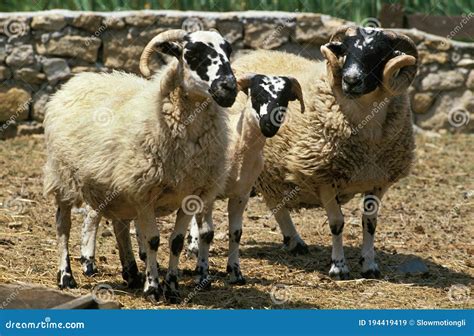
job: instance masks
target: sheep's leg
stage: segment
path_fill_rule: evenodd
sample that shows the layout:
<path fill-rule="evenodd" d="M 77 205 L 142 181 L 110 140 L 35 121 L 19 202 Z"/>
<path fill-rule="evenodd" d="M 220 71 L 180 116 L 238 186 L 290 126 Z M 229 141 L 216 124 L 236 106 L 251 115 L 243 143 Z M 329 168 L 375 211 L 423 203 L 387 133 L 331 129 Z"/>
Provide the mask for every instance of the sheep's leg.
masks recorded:
<path fill-rule="evenodd" d="M 199 248 L 198 259 L 196 268 L 196 272 L 198 275 L 198 282 L 202 288 L 210 288 L 211 284 L 209 273 L 209 249 L 214 237 L 214 229 L 212 215 L 212 206 L 206 210 L 203 219 L 203 214 L 198 214 L 195 216 L 199 229 Z"/>
<path fill-rule="evenodd" d="M 188 237 L 187 256 L 190 257 L 194 256 L 192 257 L 198 258 L 199 246 L 199 228 L 195 217 L 193 216 L 190 226 L 190 229 Z"/>
<path fill-rule="evenodd" d="M 68 244 L 71 226 L 71 205 L 62 202 L 58 202 L 58 207 L 56 215 L 56 223 L 57 237 L 59 256 L 59 269 L 57 275 L 57 281 L 59 288 L 63 289 L 66 288 L 75 288 L 77 285 L 72 273 L 72 270 L 70 264 L 70 258 L 68 248 Z"/>
<path fill-rule="evenodd" d="M 140 288 L 143 284 L 143 279 L 142 274 L 139 274 L 137 264 L 133 252 L 130 236 L 130 220 L 123 220 L 113 219 L 112 223 L 115 235 L 118 243 L 119 255 L 122 267 L 122 278 L 126 281 L 129 288 Z"/>
<path fill-rule="evenodd" d="M 344 219 L 337 197 L 337 191 L 329 185 L 321 186 L 320 192 L 321 200 L 327 214 L 332 236 L 332 243 L 331 266 L 329 274 L 332 277 L 339 280 L 345 280 L 349 279 L 349 270 L 344 256 L 343 243 L 343 237 Z"/>
<path fill-rule="evenodd" d="M 146 263 L 146 279 L 144 287 L 144 295 L 152 301 L 157 302 L 161 295 L 161 289 L 160 287 L 156 257 L 160 239 L 159 230 L 156 224 L 155 213 L 153 208 L 149 207 L 145 207 L 139 212 L 135 222 L 137 226 L 142 234 L 142 238 L 146 241 L 146 252 L 147 256 Z"/>
<path fill-rule="evenodd" d="M 297 255 L 310 253 L 308 247 L 298 233 L 287 208 L 283 206 L 278 209 L 274 214 L 276 220 L 279 225 L 281 231 L 284 238 L 283 242 L 286 248 L 292 253 Z"/>
<path fill-rule="evenodd" d="M 139 249 L 139 258 L 144 262 L 146 262 L 147 255 L 146 254 L 146 246 L 144 238 L 143 240 L 143 235 L 140 231 L 139 227 L 136 224 L 135 226 L 136 232 L 136 236 Z"/>
<path fill-rule="evenodd" d="M 98 273 L 97 268 L 95 262 L 95 256 L 97 233 L 98 227 L 102 216 L 98 212 L 94 210 L 89 206 L 86 206 L 87 212 L 86 218 L 84 220 L 82 229 L 81 256 L 81 262 L 84 275 L 88 276 L 92 276 Z"/>
<path fill-rule="evenodd" d="M 178 286 L 178 269 L 179 259 L 184 243 L 184 239 L 186 231 L 192 218 L 192 215 L 187 215 L 181 208 L 177 214 L 174 230 L 170 238 L 170 254 L 168 271 L 163 285 L 164 295 L 166 300 L 171 303 L 178 303 L 180 300 L 180 296 Z"/>
<path fill-rule="evenodd" d="M 381 200 L 386 189 L 379 188 L 375 188 L 373 192 L 364 193 L 363 214 L 362 218 L 363 238 L 360 263 L 362 267 L 362 276 L 365 278 L 380 278 L 381 274 L 380 273 L 379 267 L 375 260 L 374 239 L 377 223 L 377 218 Z"/>
<path fill-rule="evenodd" d="M 246 281 L 241 272 L 240 265 L 240 258 L 239 254 L 240 250 L 240 241 L 242 233 L 243 214 L 249 199 L 249 195 L 246 195 L 242 197 L 229 198 L 228 203 L 229 231 L 229 245 L 227 271 L 230 276 L 230 284 L 244 285 Z"/>

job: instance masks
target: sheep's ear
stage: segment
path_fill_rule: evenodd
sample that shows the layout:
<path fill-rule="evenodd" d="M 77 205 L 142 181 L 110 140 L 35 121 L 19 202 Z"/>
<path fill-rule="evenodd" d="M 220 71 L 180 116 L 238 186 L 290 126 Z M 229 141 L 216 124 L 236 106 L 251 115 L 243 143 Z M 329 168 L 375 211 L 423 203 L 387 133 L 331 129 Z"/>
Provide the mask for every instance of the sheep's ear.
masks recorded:
<path fill-rule="evenodd" d="M 292 77 L 288 77 L 288 78 L 290 81 L 292 90 L 293 98 L 292 100 L 294 100 L 298 99 L 300 103 L 300 112 L 303 113 L 304 113 L 305 109 L 305 105 L 304 102 L 302 89 L 300 84 L 296 78 Z"/>
<path fill-rule="evenodd" d="M 256 75 L 252 73 L 248 73 L 243 76 L 238 78 L 237 81 L 239 91 L 241 91 L 248 95 L 248 88 L 250 87 L 252 79 Z"/>
<path fill-rule="evenodd" d="M 345 48 L 343 43 L 341 42 L 331 42 L 324 45 L 324 46 L 332 52 L 336 57 L 340 57 L 344 55 L 345 51 Z"/>
<path fill-rule="evenodd" d="M 178 58 L 181 56 L 182 51 L 182 47 L 178 43 L 172 42 L 164 42 L 154 47 L 160 52 Z"/>

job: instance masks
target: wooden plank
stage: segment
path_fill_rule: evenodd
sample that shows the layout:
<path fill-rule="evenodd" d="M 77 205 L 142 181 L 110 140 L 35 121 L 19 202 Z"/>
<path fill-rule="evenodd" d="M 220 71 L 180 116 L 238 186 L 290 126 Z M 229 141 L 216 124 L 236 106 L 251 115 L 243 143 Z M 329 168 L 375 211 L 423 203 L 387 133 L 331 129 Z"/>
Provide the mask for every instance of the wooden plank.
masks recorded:
<path fill-rule="evenodd" d="M 474 40 L 474 16 L 440 16 L 421 14 L 413 14 L 411 15 L 407 15 L 407 28 L 415 28 L 433 34 L 454 39 L 463 39 Z"/>
<path fill-rule="evenodd" d="M 393 3 L 395 4 L 384 3 L 379 14 L 379 20 L 381 24 L 381 27 L 386 28 L 404 28 L 404 9 L 402 3 Z"/>

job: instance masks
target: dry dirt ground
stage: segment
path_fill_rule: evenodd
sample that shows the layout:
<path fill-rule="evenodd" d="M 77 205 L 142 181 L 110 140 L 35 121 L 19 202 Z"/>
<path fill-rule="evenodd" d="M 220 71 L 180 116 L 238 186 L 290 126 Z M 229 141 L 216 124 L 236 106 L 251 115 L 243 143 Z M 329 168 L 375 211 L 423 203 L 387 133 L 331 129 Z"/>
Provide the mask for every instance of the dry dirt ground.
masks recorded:
<path fill-rule="evenodd" d="M 216 234 L 210 257 L 212 272 L 215 278 L 211 291 L 201 291 L 196 288 L 190 270 L 194 269 L 194 261 L 182 255 L 180 268 L 185 271 L 181 278 L 182 296 L 190 301 L 177 305 L 158 304 L 159 308 L 372 308 L 474 308 L 473 280 L 474 276 L 473 244 L 474 218 L 474 135 L 444 135 L 440 138 L 417 138 L 417 160 L 411 176 L 401 181 L 389 191 L 383 203 L 376 238 L 376 250 L 384 278 L 380 280 L 357 279 L 360 269 L 358 262 L 362 234 L 360 222 L 360 199 L 355 199 L 343 207 L 347 223 L 344 233 L 346 255 L 355 280 L 333 282 L 328 276 L 331 245 L 330 232 L 323 210 L 303 210 L 292 215 L 303 238 L 310 247 L 310 254 L 303 256 L 293 256 L 282 249 L 281 236 L 274 220 L 269 217 L 269 211 L 258 197 L 251 199 L 246 213 L 242 241 L 242 268 L 249 284 L 235 288 L 229 285 L 225 274 L 227 244 L 225 204 L 219 201 L 215 213 Z M 42 166 L 45 159 L 42 136 L 28 136 L 0 142 L 0 283 L 29 282 L 55 288 L 57 261 L 54 222 L 54 203 L 42 197 Z M 142 298 L 139 290 L 128 290 L 121 280 L 118 253 L 111 226 L 103 222 L 99 232 L 97 257 L 100 273 L 92 279 L 82 275 L 79 260 L 81 215 L 75 213 L 70 243 L 73 269 L 79 288 L 69 291 L 74 294 L 88 294 L 99 282 L 113 286 L 115 299 L 126 308 L 153 308 L 152 304 Z M 167 266 L 168 246 L 167 240 L 172 229 L 173 217 L 159 220 L 163 237 L 159 252 L 159 263 L 163 268 Z M 428 266 L 429 274 L 405 276 L 397 272 L 397 266 L 416 257 Z M 139 266 L 143 271 L 144 265 L 140 260 Z"/>

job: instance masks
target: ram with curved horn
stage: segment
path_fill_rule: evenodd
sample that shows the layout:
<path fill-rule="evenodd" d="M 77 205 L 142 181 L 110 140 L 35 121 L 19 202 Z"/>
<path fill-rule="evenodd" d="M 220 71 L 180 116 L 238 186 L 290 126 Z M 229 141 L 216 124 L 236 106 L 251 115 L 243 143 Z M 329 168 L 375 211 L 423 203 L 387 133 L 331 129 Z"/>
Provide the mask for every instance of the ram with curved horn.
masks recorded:
<path fill-rule="evenodd" d="M 44 171 L 44 191 L 46 195 L 53 195 L 57 205 L 56 224 L 60 259 L 58 275 L 59 288 L 76 287 L 69 260 L 68 242 L 71 225 L 71 208 L 85 202 L 93 209 L 85 222 L 82 260 L 86 274 L 94 274 L 94 251 L 97 226 L 102 216 L 112 220 L 117 237 L 124 278 L 129 284 L 141 283 L 132 250 L 128 231 L 130 220 L 134 220 L 145 242 L 147 258 L 144 294 L 156 302 L 162 293 L 171 302 L 179 301 L 178 280 L 178 261 L 183 245 L 184 235 L 193 216 L 178 210 L 175 227 L 170 239 L 170 255 L 168 271 L 162 284 L 159 283 L 156 257 L 160 239 L 155 217 L 170 214 L 181 208 L 183 200 L 189 195 L 197 196 L 206 204 L 214 200 L 227 176 L 228 112 L 226 108 L 233 104 L 237 95 L 237 83 L 229 62 L 231 47 L 218 33 L 203 31 L 187 33 L 182 30 L 171 30 L 158 35 L 145 47 L 139 66 L 146 76 L 150 75 L 148 60 L 154 51 L 174 56 L 174 60 L 149 80 L 134 75 L 117 72 L 109 74 L 83 73 L 74 77 L 55 94 L 48 104 L 44 123 L 47 153 L 47 159 Z"/>
<path fill-rule="evenodd" d="M 268 140 L 264 150 L 265 161 L 263 170 L 257 181 L 257 190 L 262 193 L 265 200 L 281 229 L 285 246 L 291 251 L 297 253 L 308 253 L 308 247 L 298 233 L 290 215 L 292 209 L 323 207 L 327 213 L 332 239 L 331 266 L 328 274 L 337 279 L 349 279 L 349 269 L 344 255 L 342 235 L 345 221 L 340 207 L 358 194 L 363 194 L 362 218 L 363 240 L 360 262 L 362 277 L 380 277 L 379 267 L 375 260 L 374 241 L 378 213 L 384 193 L 397 181 L 408 174 L 413 158 L 414 144 L 411 112 L 407 91 L 415 76 L 418 64 L 418 54 L 414 43 L 404 35 L 385 30 L 354 27 L 342 27 L 335 32 L 328 44 L 322 46 L 321 51 L 327 62 L 317 62 L 286 53 L 271 51 L 257 51 L 233 61 L 233 67 L 236 73 L 259 71 L 268 74 L 293 76 L 301 83 L 306 109 L 304 116 L 289 110 L 291 122 L 274 137 Z"/>

